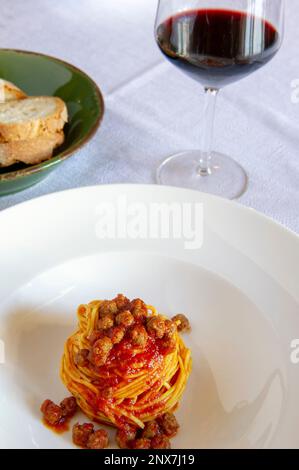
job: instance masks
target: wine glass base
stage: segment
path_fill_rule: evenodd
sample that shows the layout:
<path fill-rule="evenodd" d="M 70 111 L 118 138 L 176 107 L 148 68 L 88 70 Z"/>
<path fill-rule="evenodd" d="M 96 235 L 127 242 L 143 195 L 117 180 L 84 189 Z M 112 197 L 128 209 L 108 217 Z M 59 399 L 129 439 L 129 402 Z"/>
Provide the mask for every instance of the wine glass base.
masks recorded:
<path fill-rule="evenodd" d="M 247 190 L 247 175 L 241 166 L 228 156 L 216 152 L 212 152 L 211 159 L 211 165 L 208 174 L 203 176 L 199 172 L 199 167 L 200 151 L 186 151 L 172 156 L 165 160 L 160 166 L 157 171 L 157 180 L 158 184 L 181 187 L 198 190 L 202 192 L 209 193 L 229 199 L 234 199 L 239 197 Z"/>

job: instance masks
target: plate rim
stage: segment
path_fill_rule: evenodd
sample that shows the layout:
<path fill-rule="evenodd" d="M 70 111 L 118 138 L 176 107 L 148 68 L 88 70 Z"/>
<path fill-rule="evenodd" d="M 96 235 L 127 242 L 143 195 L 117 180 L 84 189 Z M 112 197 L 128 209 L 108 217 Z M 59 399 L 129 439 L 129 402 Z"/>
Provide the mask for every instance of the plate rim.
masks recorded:
<path fill-rule="evenodd" d="M 0 211 L 0 218 L 9 211 L 17 210 L 20 206 L 34 204 L 43 199 L 50 198 L 59 197 L 72 192 L 85 192 L 99 190 L 99 191 L 107 189 L 106 188 L 118 190 L 121 189 L 127 190 L 137 189 L 141 190 L 146 188 L 154 190 L 158 188 L 162 189 L 171 190 L 188 193 L 195 195 L 195 194 L 207 201 L 211 200 L 211 202 L 221 203 L 228 207 L 233 207 L 246 213 L 257 218 L 261 221 L 270 225 L 278 230 L 286 236 L 291 236 L 299 244 L 299 234 L 274 219 L 270 216 L 263 213 L 254 208 L 247 206 L 236 200 L 231 200 L 211 194 L 191 189 L 176 186 L 162 185 L 151 183 L 147 184 L 141 183 L 107 183 L 105 184 L 82 186 L 64 189 L 61 190 L 40 195 L 27 200 L 19 202 Z"/>

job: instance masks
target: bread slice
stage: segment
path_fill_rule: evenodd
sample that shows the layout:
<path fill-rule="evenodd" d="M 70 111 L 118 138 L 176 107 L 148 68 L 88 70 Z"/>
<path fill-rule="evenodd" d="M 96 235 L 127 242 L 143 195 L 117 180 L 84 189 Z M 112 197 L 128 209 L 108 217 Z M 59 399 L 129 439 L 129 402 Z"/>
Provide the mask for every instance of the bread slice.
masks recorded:
<path fill-rule="evenodd" d="M 68 118 L 67 108 L 64 102 L 59 97 L 29 97 L 24 99 L 0 104 L 0 142 L 3 143 L 22 140 L 30 140 L 39 137 L 45 137 L 50 136 L 62 130 Z"/>
<path fill-rule="evenodd" d="M 0 79 L 0 103 L 11 102 L 9 101 L 20 100 L 26 98 L 27 96 L 22 90 L 12 83 L 6 80 L 2 79 Z"/>
<path fill-rule="evenodd" d="M 61 130 L 61 132 L 45 137 L 40 137 L 28 140 L 21 140 L 13 142 L 5 143 L 0 144 L 0 167 L 6 167 L 18 162 L 22 162 L 26 164 L 37 164 L 52 157 L 54 149 L 59 146 L 64 142 L 64 134 Z"/>

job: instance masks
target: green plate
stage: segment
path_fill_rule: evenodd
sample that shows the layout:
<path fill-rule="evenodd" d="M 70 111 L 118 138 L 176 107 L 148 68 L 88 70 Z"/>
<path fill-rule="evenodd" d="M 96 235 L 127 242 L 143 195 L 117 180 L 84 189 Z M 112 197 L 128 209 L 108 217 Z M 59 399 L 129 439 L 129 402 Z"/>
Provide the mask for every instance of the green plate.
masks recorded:
<path fill-rule="evenodd" d="M 57 96 L 63 99 L 67 105 L 69 116 L 69 121 L 64 130 L 66 138 L 64 144 L 58 148 L 51 159 L 36 165 L 17 164 L 7 168 L 0 168 L 0 196 L 19 191 L 37 183 L 49 174 L 57 165 L 70 156 L 90 139 L 99 127 L 104 113 L 104 104 L 102 95 L 98 87 L 92 79 L 79 69 L 61 60 L 38 53 L 5 49 L 1 49 L 0 54 L 0 77 L 12 82 L 29 95 L 36 96 L 40 95 Z"/>

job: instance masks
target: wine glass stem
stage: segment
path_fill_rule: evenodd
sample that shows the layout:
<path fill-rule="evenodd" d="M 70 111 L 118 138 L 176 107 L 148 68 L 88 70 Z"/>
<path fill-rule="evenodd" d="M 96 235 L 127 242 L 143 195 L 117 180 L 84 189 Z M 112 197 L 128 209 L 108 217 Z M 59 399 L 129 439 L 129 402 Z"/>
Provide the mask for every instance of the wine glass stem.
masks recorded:
<path fill-rule="evenodd" d="M 201 176 L 207 176 L 211 174 L 211 156 L 213 135 L 215 115 L 216 104 L 216 100 L 218 95 L 218 89 L 212 88 L 205 88 L 205 100 L 203 117 L 203 127 L 201 148 L 201 152 L 198 169 L 198 174 Z"/>

